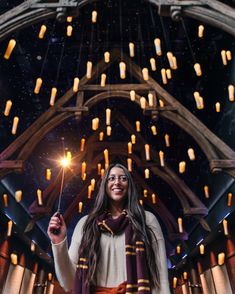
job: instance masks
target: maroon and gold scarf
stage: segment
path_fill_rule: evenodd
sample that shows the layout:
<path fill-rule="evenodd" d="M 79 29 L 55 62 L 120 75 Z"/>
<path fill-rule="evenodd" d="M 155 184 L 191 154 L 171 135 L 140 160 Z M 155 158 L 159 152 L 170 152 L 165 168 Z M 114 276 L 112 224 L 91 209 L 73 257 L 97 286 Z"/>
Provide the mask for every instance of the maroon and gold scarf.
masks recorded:
<path fill-rule="evenodd" d="M 126 294 L 136 293 L 141 294 L 147 294 L 151 293 L 150 283 L 149 278 L 149 272 L 146 260 L 145 246 L 143 241 L 141 241 L 140 237 L 134 233 L 133 227 L 131 222 L 128 217 L 127 212 L 124 210 L 120 216 L 116 219 L 113 219 L 111 214 L 107 212 L 103 214 L 97 219 L 97 223 L 101 231 L 108 232 L 113 235 L 118 235 L 125 231 L 125 241 L 126 263 L 127 278 L 126 285 Z M 88 266 L 85 258 L 80 258 L 78 263 L 78 267 L 80 270 L 80 276 L 77 271 L 74 285 L 73 294 L 89 294 L 93 293 L 92 289 L 85 284 L 86 272 Z M 137 237 L 133 238 L 134 234 Z"/>

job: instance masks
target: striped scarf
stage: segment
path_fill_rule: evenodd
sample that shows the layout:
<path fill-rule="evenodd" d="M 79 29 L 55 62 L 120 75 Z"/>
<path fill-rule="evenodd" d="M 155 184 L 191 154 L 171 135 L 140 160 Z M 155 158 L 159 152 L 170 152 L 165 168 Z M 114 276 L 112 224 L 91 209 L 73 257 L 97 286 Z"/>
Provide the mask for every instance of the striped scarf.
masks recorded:
<path fill-rule="evenodd" d="M 133 240 L 134 232 L 133 227 L 129 219 L 126 211 L 124 210 L 121 215 L 117 219 L 113 219 L 111 214 L 106 212 L 99 217 L 98 216 L 97 223 L 101 231 L 108 232 L 113 235 L 117 235 L 122 233 L 124 230 L 125 234 L 125 240 L 126 262 L 127 279 L 126 284 L 126 294 L 147 294 L 151 293 L 148 267 L 146 261 L 145 245 L 138 235 Z M 79 275 L 77 270 L 74 286 L 73 294 L 89 294 L 93 293 L 92 288 L 85 283 L 86 271 L 88 267 L 87 262 L 85 258 L 79 258 L 78 268 L 81 270 Z"/>

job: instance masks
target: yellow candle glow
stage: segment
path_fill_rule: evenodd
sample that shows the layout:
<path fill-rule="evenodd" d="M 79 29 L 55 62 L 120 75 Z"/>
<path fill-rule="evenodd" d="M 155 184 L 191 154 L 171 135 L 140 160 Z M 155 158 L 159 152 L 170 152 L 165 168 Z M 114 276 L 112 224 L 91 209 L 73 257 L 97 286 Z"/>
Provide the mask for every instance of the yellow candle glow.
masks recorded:
<path fill-rule="evenodd" d="M 35 252 L 36 247 L 34 242 L 32 241 L 31 240 L 30 248 L 31 252 Z"/>
<path fill-rule="evenodd" d="M 11 253 L 10 258 L 11 258 L 11 262 L 13 265 L 17 265 L 18 262 L 18 258 L 17 254 L 13 253 Z"/>
<path fill-rule="evenodd" d="M 195 153 L 193 148 L 189 148 L 187 152 L 190 160 L 193 161 L 195 160 Z"/>
<path fill-rule="evenodd" d="M 99 141 L 103 141 L 104 137 L 104 132 L 100 132 L 99 135 Z"/>
<path fill-rule="evenodd" d="M 187 162 L 183 161 L 179 163 L 179 173 L 181 173 L 181 174 L 185 172 L 186 168 L 186 163 Z"/>
<path fill-rule="evenodd" d="M 176 253 L 179 254 L 181 253 L 181 246 L 179 245 L 177 245 L 176 249 Z"/>
<path fill-rule="evenodd" d="M 162 55 L 161 46 L 161 40 L 159 38 L 155 38 L 154 42 L 156 53 L 159 57 L 160 56 Z"/>
<path fill-rule="evenodd" d="M 37 189 L 37 202 L 39 206 L 42 206 L 43 204 L 42 191 L 39 189 Z"/>
<path fill-rule="evenodd" d="M 147 102 L 145 98 L 145 97 L 142 96 L 140 99 L 140 103 L 141 109 L 145 109 L 146 107 Z"/>
<path fill-rule="evenodd" d="M 72 36 L 73 27 L 70 25 L 68 25 L 67 28 L 67 36 L 70 37 Z"/>
<path fill-rule="evenodd" d="M 52 277 L 52 273 L 48 273 L 48 281 L 52 281 L 53 275 Z"/>
<path fill-rule="evenodd" d="M 5 108 L 4 113 L 5 116 L 9 116 L 12 105 L 12 101 L 11 100 L 7 100 Z"/>
<path fill-rule="evenodd" d="M 172 58 L 173 64 L 173 68 L 172 69 L 176 70 L 178 68 L 177 61 L 176 57 L 174 55 Z"/>
<path fill-rule="evenodd" d="M 43 39 L 47 29 L 46 25 L 41 25 L 41 26 L 38 36 L 39 39 Z"/>
<path fill-rule="evenodd" d="M 188 273 L 187 272 L 183 272 L 183 279 L 186 280 L 188 279 Z"/>
<path fill-rule="evenodd" d="M 139 132 L 140 132 L 140 121 L 136 121 L 136 131 Z"/>
<path fill-rule="evenodd" d="M 22 199 L 22 191 L 21 190 L 17 190 L 15 193 L 15 198 L 16 202 L 20 202 Z"/>
<path fill-rule="evenodd" d="M 93 10 L 95 11 L 92 11 L 92 23 L 96 23 L 97 21 L 97 13 L 98 15 L 97 11 Z"/>
<path fill-rule="evenodd" d="M 132 154 L 132 143 L 130 142 L 128 142 L 128 154 Z"/>
<path fill-rule="evenodd" d="M 162 108 L 165 106 L 164 101 L 160 99 L 159 100 L 159 106 Z"/>
<path fill-rule="evenodd" d="M 209 198 L 209 188 L 206 184 L 204 187 L 204 192 L 205 198 Z"/>
<path fill-rule="evenodd" d="M 139 202 L 142 207 L 143 205 L 143 200 L 141 199 L 140 198 Z"/>
<path fill-rule="evenodd" d="M 173 277 L 173 288 L 174 290 L 177 286 L 177 277 Z"/>
<path fill-rule="evenodd" d="M 73 17 L 72 16 L 68 16 L 66 20 L 67 20 L 68 23 L 71 23 L 73 19 Z"/>
<path fill-rule="evenodd" d="M 101 87 L 105 87 L 106 83 L 106 74 L 104 73 L 102 74 L 101 75 L 101 84 L 100 82 Z"/>
<path fill-rule="evenodd" d="M 81 202 L 80 201 L 78 206 L 80 206 L 78 208 L 80 209 L 78 209 L 80 214 L 81 212 L 82 214 L 83 203 Z"/>
<path fill-rule="evenodd" d="M 198 28 L 198 36 L 199 38 L 203 38 L 204 32 L 204 26 L 203 25 L 199 25 Z"/>
<path fill-rule="evenodd" d="M 144 189 L 143 194 L 146 199 L 148 195 L 148 190 L 146 189 Z"/>
<path fill-rule="evenodd" d="M 148 93 L 148 101 L 149 107 L 153 107 L 154 105 L 154 97 L 152 93 Z"/>
<path fill-rule="evenodd" d="M 120 62 L 119 65 L 120 73 L 120 77 L 121 79 L 125 79 L 126 77 L 126 64 L 124 62 Z"/>
<path fill-rule="evenodd" d="M 86 173 L 83 173 L 81 176 L 82 180 L 85 181 L 86 179 L 86 175 L 87 177 Z"/>
<path fill-rule="evenodd" d="M 224 235 L 227 236 L 229 235 L 228 228 L 228 224 L 227 220 L 224 219 L 223 221 L 223 225 Z"/>
<path fill-rule="evenodd" d="M 107 136 L 111 136 L 111 132 L 112 130 L 111 126 L 107 126 L 106 130 L 107 134 Z"/>
<path fill-rule="evenodd" d="M 3 194 L 3 197 L 4 207 L 8 207 L 8 195 L 7 194 Z"/>
<path fill-rule="evenodd" d="M 129 173 L 130 172 L 132 172 L 132 159 L 131 158 L 127 158 L 127 164 Z"/>
<path fill-rule="evenodd" d="M 52 106 L 55 104 L 55 100 L 57 92 L 57 88 L 55 87 L 54 86 L 51 90 L 50 103 L 51 107 Z"/>
<path fill-rule="evenodd" d="M 7 236 L 10 237 L 12 233 L 12 231 L 13 223 L 11 219 L 9 222 L 8 220 L 8 225 Z"/>
<path fill-rule="evenodd" d="M 72 155 L 71 151 L 67 151 L 66 154 L 66 159 L 70 165 L 72 159 Z"/>
<path fill-rule="evenodd" d="M 85 148 L 85 140 L 86 142 L 85 138 L 82 138 L 81 140 L 80 151 L 83 152 Z"/>
<path fill-rule="evenodd" d="M 156 204 L 156 196 L 153 192 L 151 196 L 152 200 L 152 203 L 155 204 Z"/>
<path fill-rule="evenodd" d="M 167 56 L 170 68 L 173 68 L 174 67 L 173 60 L 173 56 L 172 52 L 167 52 Z"/>
<path fill-rule="evenodd" d="M 145 157 L 148 162 L 150 159 L 150 148 L 149 144 L 145 144 Z"/>
<path fill-rule="evenodd" d="M 92 198 L 91 197 L 92 191 L 92 186 L 90 184 L 88 187 L 88 199 Z"/>
<path fill-rule="evenodd" d="M 75 77 L 74 79 L 73 88 L 73 92 L 77 92 L 79 88 L 79 83 L 80 81 L 78 77 Z"/>
<path fill-rule="evenodd" d="M 8 44 L 7 48 L 4 55 L 4 58 L 8 60 L 10 57 L 16 44 L 16 41 L 13 39 L 11 39 Z"/>
<path fill-rule="evenodd" d="M 233 102 L 234 100 L 234 85 L 229 85 L 228 87 L 229 101 Z"/>
<path fill-rule="evenodd" d="M 232 60 L 232 54 L 230 50 L 227 50 L 226 53 L 227 60 L 230 61 Z"/>
<path fill-rule="evenodd" d="M 151 130 L 153 135 L 156 136 L 157 134 L 157 130 L 155 125 L 153 125 L 152 127 L 151 125 Z"/>
<path fill-rule="evenodd" d="M 225 254 L 226 253 L 222 252 L 218 254 L 218 265 L 223 265 L 225 261 Z"/>
<path fill-rule="evenodd" d="M 159 151 L 159 154 L 160 166 L 164 167 L 165 163 L 164 162 L 164 152 L 163 151 Z"/>
<path fill-rule="evenodd" d="M 152 71 L 156 71 L 157 69 L 156 65 L 156 61 L 155 58 L 150 58 L 150 62 L 151 68 Z"/>
<path fill-rule="evenodd" d="M 105 171 L 105 169 L 101 169 L 101 178 L 103 178 Z"/>
<path fill-rule="evenodd" d="M 109 154 L 108 149 L 105 149 L 104 152 L 104 157 L 106 166 L 107 165 L 109 164 Z"/>
<path fill-rule="evenodd" d="M 14 136 L 16 134 L 19 121 L 19 117 L 15 116 L 13 120 L 12 131 L 11 132 Z"/>
<path fill-rule="evenodd" d="M 170 147 L 170 136 L 167 134 L 165 134 L 164 139 L 165 139 L 165 143 L 166 147 Z"/>
<path fill-rule="evenodd" d="M 132 90 L 130 92 L 130 97 L 131 101 L 135 101 L 135 92 L 136 91 Z"/>
<path fill-rule="evenodd" d="M 230 192 L 229 194 L 228 192 L 227 199 L 227 206 L 229 207 L 233 206 L 232 205 L 233 194 Z"/>
<path fill-rule="evenodd" d="M 171 69 L 167 69 L 166 72 L 167 79 L 171 79 L 172 78 Z"/>
<path fill-rule="evenodd" d="M 136 137 L 133 133 L 133 135 L 131 135 L 131 143 L 134 144 L 136 143 Z"/>
<path fill-rule="evenodd" d="M 227 65 L 227 60 L 226 51 L 224 50 L 221 51 L 221 56 L 223 64 L 223 65 Z"/>
<path fill-rule="evenodd" d="M 51 176 L 52 172 L 51 174 L 51 169 L 47 168 L 46 171 L 46 176 L 45 174 L 46 180 L 49 180 L 47 181 L 51 180 Z"/>
<path fill-rule="evenodd" d="M 195 63 L 197 64 L 194 64 L 194 69 L 197 76 L 202 76 L 202 72 L 201 67 L 199 63 Z"/>
<path fill-rule="evenodd" d="M 84 162 L 86 161 L 82 162 L 81 169 L 81 177 L 83 177 L 83 176 L 86 172 L 86 162 Z"/>
<path fill-rule="evenodd" d="M 202 243 L 199 247 L 200 254 L 203 255 L 204 255 L 205 251 L 205 247 Z"/>
<path fill-rule="evenodd" d="M 99 118 L 95 117 L 97 118 L 92 119 L 92 130 L 94 130 L 94 131 L 98 129 L 99 125 Z"/>
<path fill-rule="evenodd" d="M 166 72 L 165 68 L 162 68 L 161 71 L 162 80 L 163 84 L 167 84 L 167 79 Z"/>
<path fill-rule="evenodd" d="M 111 109 L 107 108 L 106 111 L 106 125 L 110 125 L 111 123 Z"/>
<path fill-rule="evenodd" d="M 142 71 L 142 75 L 144 80 L 147 81 L 149 78 L 148 68 L 143 68 Z"/>
<path fill-rule="evenodd" d="M 104 54 L 104 59 L 105 63 L 109 63 L 110 61 L 110 52 L 106 51 Z"/>
<path fill-rule="evenodd" d="M 219 113 L 221 109 L 220 102 L 217 102 L 215 105 L 216 112 Z"/>
<path fill-rule="evenodd" d="M 178 229 L 180 233 L 183 233 L 183 221 L 181 217 L 179 217 L 178 220 Z"/>
<path fill-rule="evenodd" d="M 87 61 L 87 68 L 86 75 L 87 79 L 91 79 L 92 71 L 92 62 L 91 61 Z"/>
<path fill-rule="evenodd" d="M 148 179 L 149 177 L 149 169 L 145 169 L 145 179 Z"/>
<path fill-rule="evenodd" d="M 134 43 L 130 42 L 129 45 L 129 53 L 130 57 L 134 57 L 135 56 L 134 47 Z"/>
<path fill-rule="evenodd" d="M 97 166 L 97 174 L 100 175 L 101 175 L 101 163 L 98 163 Z"/>
<path fill-rule="evenodd" d="M 42 84 L 43 80 L 42 82 L 42 78 L 37 78 L 35 86 L 34 91 L 35 94 L 39 94 Z"/>

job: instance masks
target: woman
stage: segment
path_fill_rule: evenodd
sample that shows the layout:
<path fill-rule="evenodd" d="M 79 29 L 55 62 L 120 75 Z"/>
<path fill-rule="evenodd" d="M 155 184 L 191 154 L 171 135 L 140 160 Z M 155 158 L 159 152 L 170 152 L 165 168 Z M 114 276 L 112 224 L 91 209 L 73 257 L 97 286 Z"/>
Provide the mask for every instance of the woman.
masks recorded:
<path fill-rule="evenodd" d="M 170 293 L 168 279 L 166 258 L 164 240 L 160 226 L 156 218 L 152 213 L 145 211 L 139 203 L 137 191 L 130 174 L 126 168 L 120 164 L 109 165 L 101 182 L 100 188 L 96 198 L 94 206 L 90 214 L 80 219 L 75 228 L 69 250 L 67 246 L 66 229 L 65 223 L 62 216 L 57 217 L 56 214 L 51 218 L 48 229 L 48 234 L 51 240 L 55 264 L 56 275 L 61 285 L 66 291 L 73 290 L 73 293 L 85 294 L 96 293 L 154 293 L 166 294 Z M 55 229 L 59 231 L 59 234 L 54 234 Z"/>

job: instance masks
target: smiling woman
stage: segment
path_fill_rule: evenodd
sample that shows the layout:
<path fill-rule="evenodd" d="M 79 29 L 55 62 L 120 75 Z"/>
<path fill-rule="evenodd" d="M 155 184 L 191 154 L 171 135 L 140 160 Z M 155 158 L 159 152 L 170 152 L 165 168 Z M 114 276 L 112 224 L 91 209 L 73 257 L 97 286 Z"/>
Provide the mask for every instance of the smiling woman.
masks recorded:
<path fill-rule="evenodd" d="M 126 289 L 132 293 L 157 293 L 166 294 L 170 293 L 168 280 L 165 247 L 164 240 L 160 226 L 156 218 L 152 213 L 145 211 L 139 203 L 137 190 L 129 172 L 123 165 L 119 164 L 109 166 L 103 178 L 92 210 L 89 215 L 82 218 L 78 223 L 74 231 L 70 248 L 67 248 L 66 226 L 62 216 L 53 216 L 50 221 L 48 229 L 48 234 L 51 239 L 57 277 L 62 287 L 66 290 L 71 290 L 75 293 L 126 293 Z M 58 235 L 53 234 L 55 229 L 60 230 Z"/>

